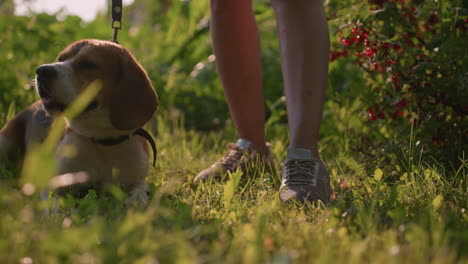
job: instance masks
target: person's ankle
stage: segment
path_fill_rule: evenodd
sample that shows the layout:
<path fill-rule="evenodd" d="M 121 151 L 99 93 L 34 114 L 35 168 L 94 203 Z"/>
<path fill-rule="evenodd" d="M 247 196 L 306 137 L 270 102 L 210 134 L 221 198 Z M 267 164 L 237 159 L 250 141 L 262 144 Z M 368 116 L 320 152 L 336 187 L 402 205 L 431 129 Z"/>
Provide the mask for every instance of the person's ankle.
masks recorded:
<path fill-rule="evenodd" d="M 236 146 L 246 150 L 250 148 L 253 145 L 251 141 L 247 139 L 241 138 L 239 138 L 235 143 Z"/>
<path fill-rule="evenodd" d="M 311 160 L 312 159 L 320 159 L 320 155 L 317 149 L 302 148 L 296 147 L 288 147 L 287 151 L 286 160 L 295 159 Z"/>
<path fill-rule="evenodd" d="M 240 138 L 236 141 L 235 145 L 241 148 L 246 150 L 250 148 L 254 150 L 258 153 L 263 154 L 265 154 L 269 151 L 265 142 L 259 143 L 261 144 L 256 143 L 244 138 Z"/>

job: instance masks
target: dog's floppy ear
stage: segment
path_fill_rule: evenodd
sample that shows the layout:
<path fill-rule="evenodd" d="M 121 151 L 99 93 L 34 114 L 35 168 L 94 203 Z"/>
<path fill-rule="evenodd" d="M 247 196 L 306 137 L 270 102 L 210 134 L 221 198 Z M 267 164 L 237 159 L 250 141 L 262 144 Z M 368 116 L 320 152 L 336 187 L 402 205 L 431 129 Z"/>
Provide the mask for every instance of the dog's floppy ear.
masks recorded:
<path fill-rule="evenodd" d="M 157 96 L 145 71 L 136 61 L 132 55 L 127 50 L 123 49 L 120 58 L 120 76 L 115 77 L 117 78 L 116 87 L 112 87 L 112 91 L 110 97 L 110 121 L 115 128 L 123 130 L 132 130 L 141 127 L 151 119 L 157 108 L 158 104 Z"/>

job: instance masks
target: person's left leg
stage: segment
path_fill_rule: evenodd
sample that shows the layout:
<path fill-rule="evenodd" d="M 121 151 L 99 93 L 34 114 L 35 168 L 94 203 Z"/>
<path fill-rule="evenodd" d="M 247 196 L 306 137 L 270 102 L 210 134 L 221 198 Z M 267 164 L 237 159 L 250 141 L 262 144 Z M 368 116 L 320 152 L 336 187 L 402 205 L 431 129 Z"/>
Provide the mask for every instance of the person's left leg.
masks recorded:
<path fill-rule="evenodd" d="M 280 192 L 281 198 L 285 201 L 295 198 L 299 200 L 317 200 L 328 201 L 330 193 L 330 185 L 327 171 L 319 156 L 317 143 L 328 77 L 329 44 L 328 25 L 321 0 L 272 0 L 277 20 L 280 43 L 280 51 L 288 114 L 288 121 L 290 136 L 288 154 L 283 173 L 283 182 Z"/>

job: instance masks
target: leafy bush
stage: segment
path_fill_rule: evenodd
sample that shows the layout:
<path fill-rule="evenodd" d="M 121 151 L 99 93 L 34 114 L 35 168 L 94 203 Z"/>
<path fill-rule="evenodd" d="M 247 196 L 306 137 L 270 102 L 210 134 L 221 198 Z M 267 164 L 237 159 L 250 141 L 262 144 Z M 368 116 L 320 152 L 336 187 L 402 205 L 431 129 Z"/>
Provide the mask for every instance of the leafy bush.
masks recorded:
<path fill-rule="evenodd" d="M 6 114 L 8 109 L 11 104 L 16 105 L 17 111 L 23 108 L 38 98 L 33 85 L 32 80 L 35 75 L 35 69 L 41 64 L 53 62 L 61 49 L 73 41 L 83 38 L 101 38 L 106 35 L 101 34 L 96 30 L 89 30 L 93 33 L 87 33 L 88 29 L 93 29 L 93 24 L 85 25 L 79 17 L 70 16 L 66 17 L 63 21 L 59 21 L 56 17 L 46 14 L 39 14 L 31 17 L 24 17 L 9 15 L 4 15 L 0 16 L 0 30 L 2 33 L 0 36 L 0 64 L 3 68 L 0 72 L 0 116 Z"/>
<path fill-rule="evenodd" d="M 370 157 L 381 156 L 381 152 L 401 154 L 401 150 L 415 149 L 429 153 L 440 162 L 459 164 L 458 158 L 466 148 L 468 129 L 468 95 L 466 86 L 468 79 L 467 46 L 468 10 L 462 7 L 461 1 L 418 1 L 396 0 L 370 0 L 369 5 L 355 0 L 344 12 L 355 10 L 346 15 L 346 22 L 340 24 L 337 34 L 340 44 L 335 43 L 335 49 L 331 56 L 331 61 L 345 57 L 348 62 L 355 62 L 362 72 L 366 89 L 362 89 L 362 99 L 365 103 L 369 121 L 366 125 L 369 129 L 368 133 L 355 133 L 353 143 L 356 149 Z M 337 19 L 343 19 L 339 14 Z"/>

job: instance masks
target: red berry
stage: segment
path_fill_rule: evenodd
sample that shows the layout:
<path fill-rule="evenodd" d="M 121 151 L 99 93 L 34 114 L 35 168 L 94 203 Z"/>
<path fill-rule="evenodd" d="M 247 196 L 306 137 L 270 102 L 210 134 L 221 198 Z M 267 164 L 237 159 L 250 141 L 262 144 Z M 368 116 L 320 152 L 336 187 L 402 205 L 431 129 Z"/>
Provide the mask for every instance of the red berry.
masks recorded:
<path fill-rule="evenodd" d="M 394 105 L 396 105 L 400 107 L 404 107 L 408 105 L 408 103 L 405 99 L 401 99 Z"/>
<path fill-rule="evenodd" d="M 355 43 L 359 42 L 359 36 L 355 36 L 354 38 L 353 36 L 353 43 Z"/>
<path fill-rule="evenodd" d="M 351 43 L 349 39 L 347 38 L 343 38 L 339 41 L 344 45 L 346 46 L 344 47 L 348 47 Z"/>
<path fill-rule="evenodd" d="M 356 35 L 359 29 L 358 27 L 354 27 L 352 31 L 352 34 L 355 35 Z"/>
<path fill-rule="evenodd" d="M 432 137 L 431 141 L 436 145 L 438 146 L 442 145 L 443 141 L 443 138 L 441 137 L 434 137 L 436 136 Z"/>
<path fill-rule="evenodd" d="M 405 38 L 405 43 L 412 47 L 416 46 L 415 45 L 413 41 L 409 38 Z"/>
<path fill-rule="evenodd" d="M 371 57 L 374 55 L 374 51 L 369 47 L 367 48 L 366 48 L 365 52 L 366 56 Z"/>
<path fill-rule="evenodd" d="M 385 117 L 384 112 L 383 111 L 379 111 L 379 113 L 377 115 L 378 118 L 383 120 Z"/>
<path fill-rule="evenodd" d="M 383 69 L 378 62 L 375 62 L 371 65 L 373 65 L 374 70 L 378 72 L 382 72 L 383 70 Z"/>
<path fill-rule="evenodd" d="M 348 52 L 346 51 L 338 52 L 340 51 L 331 51 L 330 54 L 330 60 L 331 62 L 341 57 L 346 57 L 348 56 Z"/>
<path fill-rule="evenodd" d="M 368 108 L 367 112 L 368 112 L 369 119 L 372 121 L 375 121 L 376 119 L 375 115 L 372 109 L 373 108 Z"/>
<path fill-rule="evenodd" d="M 401 46 L 397 44 L 393 44 L 392 47 L 392 49 L 396 51 L 400 51 L 401 50 Z"/>
<path fill-rule="evenodd" d="M 435 12 L 431 14 L 428 20 L 428 24 L 435 25 L 433 24 L 437 24 L 439 23 L 439 19 L 437 11 L 435 11 Z"/>

